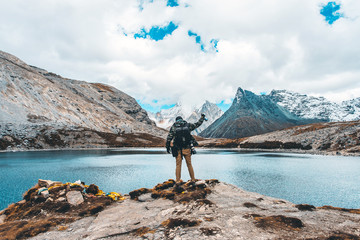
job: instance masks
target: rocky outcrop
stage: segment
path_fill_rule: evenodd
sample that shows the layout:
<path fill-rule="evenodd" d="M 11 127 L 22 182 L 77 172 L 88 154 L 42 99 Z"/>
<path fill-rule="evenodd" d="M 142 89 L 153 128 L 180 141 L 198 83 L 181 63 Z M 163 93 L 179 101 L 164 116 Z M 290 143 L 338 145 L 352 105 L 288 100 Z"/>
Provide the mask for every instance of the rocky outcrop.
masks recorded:
<path fill-rule="evenodd" d="M 51 134 L 47 129 L 63 129 L 67 131 L 80 128 L 89 129 L 93 131 L 118 134 L 130 134 L 139 133 L 148 134 L 163 138 L 167 135 L 165 131 L 156 127 L 154 122 L 150 120 L 145 110 L 141 108 L 134 98 L 115 88 L 110 86 L 98 83 L 91 83 L 68 79 L 42 69 L 28 65 L 17 58 L 0 50 L 0 136 L 4 145 L 6 138 L 18 139 L 22 144 L 24 140 L 20 138 L 21 135 L 27 135 L 29 129 L 43 129 L 44 133 Z"/>
<path fill-rule="evenodd" d="M 252 136 L 290 127 L 292 126 L 301 125 L 308 123 L 322 121 L 315 119 L 303 119 L 298 117 L 275 103 L 267 96 L 256 95 L 250 91 L 239 88 L 237 92 L 231 107 L 217 120 L 199 135 L 203 137 L 214 138 L 238 138 Z"/>
<path fill-rule="evenodd" d="M 34 217 L 35 212 L 28 211 L 25 207 L 29 200 L 24 200 L 11 206 L 3 212 L 0 218 L 5 215 L 5 222 L 0 225 L 0 237 L 7 239 L 20 239 L 27 238 L 39 240 L 48 239 L 158 239 L 322 239 L 360 239 L 360 232 L 358 225 L 360 218 L 360 210 L 337 208 L 329 206 L 317 207 L 305 204 L 294 204 L 290 202 L 265 196 L 255 193 L 247 192 L 232 185 L 212 180 L 183 183 L 176 185 L 172 179 L 149 189 L 142 189 L 134 190 L 125 200 L 117 202 L 105 197 L 85 197 L 85 201 L 94 201 L 89 204 L 85 202 L 77 206 L 71 206 L 59 208 L 49 204 L 33 204 L 41 213 Z M 53 206 L 52 210 L 44 206 Z M 26 213 L 29 215 L 22 215 L 18 213 Z M 87 208 L 86 212 L 81 210 Z"/>
<path fill-rule="evenodd" d="M 345 155 L 360 155 L 360 121 L 322 123 L 317 123 L 299 126 L 251 137 L 238 139 L 202 139 L 198 141 L 201 147 L 230 148 L 236 148 L 246 150 L 253 150 L 260 151 L 264 150 L 271 151 L 280 151 L 306 153 L 318 154 Z"/>
<path fill-rule="evenodd" d="M 353 155 L 360 155 L 360 121 L 353 121 L 349 122 L 344 122 L 322 123 L 312 124 L 301 126 L 291 128 L 266 134 L 255 136 L 240 140 L 238 145 L 240 148 L 263 149 L 298 150 L 302 150 L 302 152 L 316 153 L 319 154 L 325 153 L 330 154 Z"/>
<path fill-rule="evenodd" d="M 102 132 L 87 128 L 81 127 L 52 126 L 44 125 L 34 125 L 30 126 L 26 125 L 19 125 L 7 124 L 0 126 L 0 132 L 4 133 L 0 140 L 0 150 L 21 150 L 44 149 L 60 149 L 83 148 L 103 148 L 126 147 L 163 147 L 165 144 L 165 139 L 146 133 L 120 133 Z"/>

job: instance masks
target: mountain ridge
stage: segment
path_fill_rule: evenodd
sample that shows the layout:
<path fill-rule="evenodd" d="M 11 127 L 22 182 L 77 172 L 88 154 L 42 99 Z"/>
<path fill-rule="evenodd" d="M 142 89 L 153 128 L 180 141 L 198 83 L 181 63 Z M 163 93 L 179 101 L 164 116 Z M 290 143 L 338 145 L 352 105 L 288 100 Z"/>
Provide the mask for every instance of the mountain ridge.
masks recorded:
<path fill-rule="evenodd" d="M 66 137 L 58 133 L 63 131 L 69 133 L 73 128 L 82 131 L 90 131 L 98 136 L 97 144 L 92 146 L 106 145 L 106 141 L 95 132 L 103 132 L 116 135 L 127 134 L 149 134 L 159 138 L 164 138 L 167 132 L 156 127 L 154 122 L 150 120 L 145 110 L 138 104 L 134 98 L 111 86 L 99 83 L 93 83 L 65 78 L 37 67 L 30 66 L 13 55 L 0 51 L 0 96 L 1 100 L 0 107 L 0 132 L 2 149 L 24 147 L 21 138 L 25 136 L 32 136 L 31 147 L 50 147 L 53 141 L 49 141 L 50 145 L 45 143 L 39 134 L 51 134 L 56 131 L 58 139 L 65 140 Z M 121 140 L 115 144 L 121 146 Z M 72 142 L 64 145 L 71 146 Z"/>
<path fill-rule="evenodd" d="M 323 97 L 316 97 L 298 93 L 292 91 L 284 90 L 272 90 L 268 96 L 275 102 L 281 106 L 285 108 L 290 112 L 301 118 L 314 119 L 320 119 L 324 120 L 328 122 L 351 121 L 358 120 L 360 119 L 360 97 L 353 99 L 340 102 L 342 103 L 337 103 L 329 101 Z"/>

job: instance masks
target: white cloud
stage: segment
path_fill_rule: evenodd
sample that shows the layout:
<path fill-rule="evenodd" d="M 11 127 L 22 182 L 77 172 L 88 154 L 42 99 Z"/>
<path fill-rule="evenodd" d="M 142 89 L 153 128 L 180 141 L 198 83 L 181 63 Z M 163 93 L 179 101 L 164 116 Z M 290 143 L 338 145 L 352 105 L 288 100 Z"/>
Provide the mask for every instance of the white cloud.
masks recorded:
<path fill-rule="evenodd" d="M 67 0 L 14 0 L 10 1 L 0 0 L 0 49 L 15 55 L 28 63 L 70 78 L 110 84 L 146 103 L 152 103 L 154 99 L 159 100 L 156 104 L 170 104 L 180 100 L 185 104 L 198 104 L 206 99 L 214 102 L 227 101 L 233 97 L 238 86 L 258 93 L 268 92 L 272 89 L 284 89 L 324 96 L 331 100 L 338 101 L 360 96 L 359 86 L 360 72 L 360 48 L 357 43 L 360 36 L 359 18 L 360 4 L 357 0 L 343 0 L 339 2 L 346 17 L 338 20 L 332 25 L 327 24 L 320 12 L 320 5 L 328 2 L 317 0 L 276 0 L 272 1 L 264 0 L 221 1 L 207 0 L 179 1 L 180 7 L 166 7 L 165 0 L 144 1 L 143 10 L 139 9 L 140 2 L 132 0 L 73 1 Z M 171 21 L 179 25 L 172 34 L 159 41 L 138 38 L 134 39 L 133 34 L 144 28 L 148 31 L 153 25 L 162 26 L 167 24 Z M 198 34 L 205 45 L 209 50 L 211 39 L 219 39 L 217 51 L 202 52 L 194 37 L 187 36 L 189 30 Z"/>

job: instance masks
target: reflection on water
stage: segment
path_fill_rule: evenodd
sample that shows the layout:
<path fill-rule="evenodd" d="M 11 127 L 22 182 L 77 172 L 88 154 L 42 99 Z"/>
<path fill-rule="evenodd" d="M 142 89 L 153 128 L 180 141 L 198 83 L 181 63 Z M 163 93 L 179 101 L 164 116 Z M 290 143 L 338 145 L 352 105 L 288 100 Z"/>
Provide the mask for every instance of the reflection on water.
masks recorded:
<path fill-rule="evenodd" d="M 205 179 L 215 178 L 238 186 L 246 190 L 288 200 L 297 203 L 306 203 L 318 206 L 325 205 L 331 205 L 339 207 L 360 208 L 360 177 L 358 173 L 360 169 L 360 157 L 318 156 L 293 154 L 245 152 L 218 150 L 198 150 L 198 154 L 193 156 L 193 162 L 196 178 Z M 125 150 L 98 150 L 76 151 L 54 151 L 7 153 L 0 153 L 0 209 L 6 207 L 9 203 L 21 200 L 22 193 L 35 184 L 39 178 L 70 182 L 81 180 L 88 184 L 95 183 L 105 192 L 116 191 L 124 194 L 141 187 L 153 188 L 156 184 L 175 177 L 175 159 L 162 149 L 130 149 Z M 183 179 L 188 181 L 189 175 L 184 162 L 182 172 Z"/>

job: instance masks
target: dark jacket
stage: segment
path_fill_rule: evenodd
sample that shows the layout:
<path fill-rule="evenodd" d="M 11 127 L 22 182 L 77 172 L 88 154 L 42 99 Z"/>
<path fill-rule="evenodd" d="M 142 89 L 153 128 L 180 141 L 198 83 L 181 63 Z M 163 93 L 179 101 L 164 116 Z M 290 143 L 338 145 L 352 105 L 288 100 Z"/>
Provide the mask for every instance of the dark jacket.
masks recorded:
<path fill-rule="evenodd" d="M 197 128 L 203 123 L 204 119 L 205 118 L 201 118 L 195 123 L 189 123 L 182 119 L 175 122 L 170 129 L 170 131 L 167 137 L 166 147 L 170 147 L 170 143 L 174 138 L 174 145 L 178 148 L 190 148 L 191 144 L 191 140 L 193 139 L 190 132 Z"/>

